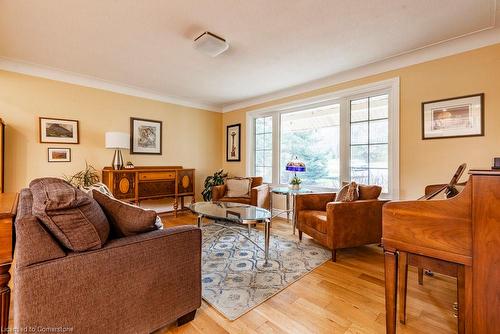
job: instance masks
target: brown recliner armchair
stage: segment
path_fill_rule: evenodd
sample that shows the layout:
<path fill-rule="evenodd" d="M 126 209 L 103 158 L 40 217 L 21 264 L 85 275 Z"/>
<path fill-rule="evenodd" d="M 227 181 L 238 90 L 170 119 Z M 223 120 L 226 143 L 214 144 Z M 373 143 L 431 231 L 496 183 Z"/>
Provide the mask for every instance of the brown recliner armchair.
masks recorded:
<path fill-rule="evenodd" d="M 302 240 L 302 232 L 307 234 L 324 246 L 332 249 L 332 261 L 336 262 L 336 251 L 339 249 L 353 247 L 381 242 L 382 226 L 382 205 L 388 201 L 378 199 L 381 192 L 381 187 L 369 185 L 359 185 L 359 199 L 352 202 L 335 202 L 337 193 L 300 194 L 296 196 L 296 221 L 299 232 L 299 239 Z"/>
<path fill-rule="evenodd" d="M 212 187 L 212 201 L 231 202 L 247 204 L 263 208 L 269 208 L 269 193 L 270 195 L 269 185 L 263 183 L 263 177 L 251 177 L 252 180 L 250 193 L 248 197 L 226 197 L 227 189 L 227 185 L 221 185 Z"/>

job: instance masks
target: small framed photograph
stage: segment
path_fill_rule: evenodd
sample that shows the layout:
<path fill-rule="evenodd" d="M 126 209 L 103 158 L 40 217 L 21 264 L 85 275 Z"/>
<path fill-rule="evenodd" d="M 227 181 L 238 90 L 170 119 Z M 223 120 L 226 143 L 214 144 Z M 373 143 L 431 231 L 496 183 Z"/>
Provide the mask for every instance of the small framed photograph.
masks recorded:
<path fill-rule="evenodd" d="M 226 161 L 230 162 L 231 161 L 241 161 L 240 153 L 241 155 L 241 149 L 240 145 L 241 139 L 241 124 L 234 124 L 227 126 L 226 133 Z"/>
<path fill-rule="evenodd" d="M 130 124 L 131 130 L 131 143 L 130 147 L 131 149 L 130 154 L 151 154 L 162 155 L 162 121 L 135 118 L 131 118 Z"/>
<path fill-rule="evenodd" d="M 71 162 L 71 149 L 69 148 L 48 148 L 48 162 Z"/>
<path fill-rule="evenodd" d="M 39 119 L 39 123 L 40 143 L 54 143 L 75 144 L 79 144 L 79 121 L 76 120 L 60 119 L 41 117 Z"/>
<path fill-rule="evenodd" d="M 422 138 L 425 139 L 451 138 L 455 137 L 484 136 L 484 94 L 471 95 L 453 98 L 426 102 L 422 102 Z"/>

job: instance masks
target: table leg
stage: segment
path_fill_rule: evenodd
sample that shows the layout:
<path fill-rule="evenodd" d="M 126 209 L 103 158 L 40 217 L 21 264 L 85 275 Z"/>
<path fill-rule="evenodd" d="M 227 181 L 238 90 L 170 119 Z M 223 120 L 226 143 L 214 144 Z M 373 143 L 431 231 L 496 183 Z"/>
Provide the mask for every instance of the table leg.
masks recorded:
<path fill-rule="evenodd" d="M 385 250 L 385 290 L 386 312 L 386 334 L 396 334 L 396 320 L 397 286 L 397 280 L 398 256 L 395 251 L 391 251 Z"/>
<path fill-rule="evenodd" d="M 270 196 L 269 199 L 269 210 L 271 214 L 271 220 L 273 217 L 273 194 L 271 191 L 269 195 Z"/>
<path fill-rule="evenodd" d="M 296 214 L 295 210 L 296 204 L 296 196 L 294 195 L 292 195 L 292 221 L 293 233 L 295 236 L 296 230 Z"/>
<path fill-rule="evenodd" d="M 270 234 L 270 219 L 266 219 L 265 222 L 265 264 L 269 263 L 268 262 L 269 252 Z"/>
<path fill-rule="evenodd" d="M 399 283 L 398 281 L 399 289 L 399 319 L 400 323 L 405 324 L 406 322 L 406 311 L 407 289 L 408 267 L 408 256 L 406 252 L 399 252 L 398 267 L 398 277 Z"/>
<path fill-rule="evenodd" d="M 247 224 L 248 228 L 248 235 L 250 238 L 251 234 L 251 224 Z"/>
<path fill-rule="evenodd" d="M 286 195 L 286 207 L 287 219 L 287 223 L 290 223 L 290 200 L 289 202 L 290 196 L 288 192 Z"/>
<path fill-rule="evenodd" d="M 472 333 L 472 312 L 471 308 L 472 302 L 472 267 L 470 266 L 459 265 L 458 268 L 457 278 L 458 320 L 458 334 L 467 334 Z"/>
<path fill-rule="evenodd" d="M 203 215 L 202 217 L 202 215 L 198 215 L 197 220 L 197 224 L 199 228 L 201 228 L 202 222 Z"/>
<path fill-rule="evenodd" d="M 11 264 L 6 264 L 1 266 L 0 267 L 0 308 L 0 332 L 4 332 L 8 327 L 9 318 L 10 298 L 10 289 L 8 285 L 10 279 L 10 275 L 9 271 Z"/>

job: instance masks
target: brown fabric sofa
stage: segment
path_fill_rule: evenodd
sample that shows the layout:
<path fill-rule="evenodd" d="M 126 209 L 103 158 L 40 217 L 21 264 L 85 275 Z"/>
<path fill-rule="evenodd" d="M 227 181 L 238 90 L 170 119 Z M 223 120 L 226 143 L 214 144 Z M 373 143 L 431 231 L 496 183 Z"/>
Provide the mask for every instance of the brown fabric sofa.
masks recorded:
<path fill-rule="evenodd" d="M 247 204 L 263 208 L 269 208 L 269 185 L 263 183 L 263 177 L 251 177 L 252 181 L 250 195 L 249 197 L 226 197 L 227 189 L 226 185 L 216 186 L 212 187 L 212 201 L 231 202 Z"/>
<path fill-rule="evenodd" d="M 14 328 L 72 328 L 71 333 L 150 333 L 176 320 L 181 324 L 192 319 L 201 302 L 201 231 L 192 225 L 157 230 L 136 235 L 108 240 L 102 248 L 79 252 L 70 251 L 62 246 L 32 214 L 32 196 L 29 188 L 21 191 L 15 227 L 16 235 L 14 278 Z"/>
<path fill-rule="evenodd" d="M 299 233 L 299 239 L 302 240 L 302 232 L 307 234 L 324 246 L 332 250 L 332 260 L 336 262 L 336 251 L 339 249 L 359 246 L 367 244 L 380 243 L 382 230 L 382 206 L 386 201 L 378 199 L 382 189 L 378 186 L 359 185 L 359 199 L 352 202 L 335 202 L 336 193 L 300 194 L 296 196 L 296 222 Z"/>

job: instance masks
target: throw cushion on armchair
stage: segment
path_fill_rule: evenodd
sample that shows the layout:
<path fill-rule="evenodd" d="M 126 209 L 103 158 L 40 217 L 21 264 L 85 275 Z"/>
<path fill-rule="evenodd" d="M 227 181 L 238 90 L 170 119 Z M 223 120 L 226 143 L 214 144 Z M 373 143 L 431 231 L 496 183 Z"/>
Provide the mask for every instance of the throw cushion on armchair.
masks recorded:
<path fill-rule="evenodd" d="M 110 227 L 105 215 L 98 203 L 82 191 L 74 187 L 64 180 L 56 178 L 40 178 L 32 181 L 29 186 L 33 197 L 33 205 L 32 209 L 33 215 L 37 217 L 59 241 L 62 245 L 71 250 L 76 251 L 83 251 L 97 249 L 101 248 L 107 240 Z"/>
<path fill-rule="evenodd" d="M 336 197 L 336 200 L 340 202 L 352 202 L 358 200 L 359 196 L 358 190 L 358 186 L 355 182 L 351 182 L 348 184 L 343 186 L 340 190 Z"/>
<path fill-rule="evenodd" d="M 250 197 L 251 186 L 252 184 L 252 179 L 250 178 L 230 178 L 226 179 L 226 184 L 227 190 L 226 197 Z"/>

